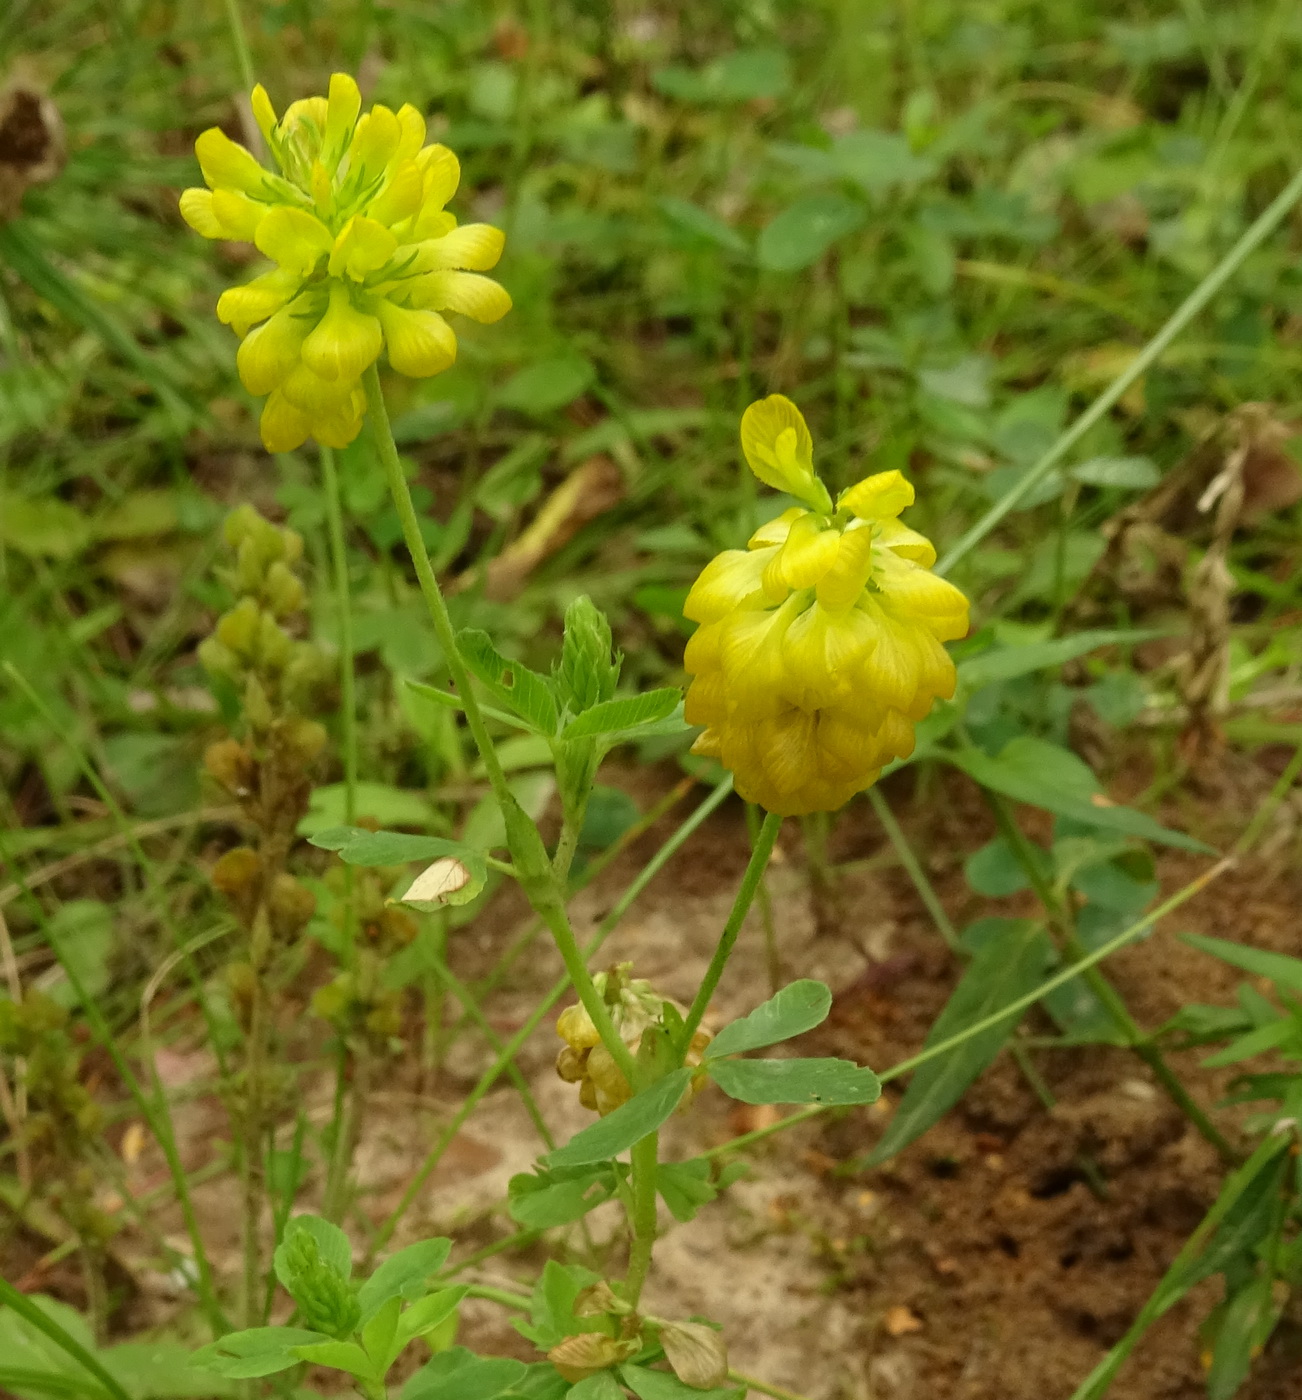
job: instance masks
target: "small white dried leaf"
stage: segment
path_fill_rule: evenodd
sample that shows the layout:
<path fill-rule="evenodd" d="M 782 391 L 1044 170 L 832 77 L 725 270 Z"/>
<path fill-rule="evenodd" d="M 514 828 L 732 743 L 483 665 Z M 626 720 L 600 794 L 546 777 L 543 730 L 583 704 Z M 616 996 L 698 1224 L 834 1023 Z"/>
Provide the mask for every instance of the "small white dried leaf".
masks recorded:
<path fill-rule="evenodd" d="M 400 901 L 420 906 L 441 907 L 455 894 L 466 886 L 472 879 L 472 872 L 461 860 L 451 856 L 444 856 L 435 861 L 418 875 Z"/>

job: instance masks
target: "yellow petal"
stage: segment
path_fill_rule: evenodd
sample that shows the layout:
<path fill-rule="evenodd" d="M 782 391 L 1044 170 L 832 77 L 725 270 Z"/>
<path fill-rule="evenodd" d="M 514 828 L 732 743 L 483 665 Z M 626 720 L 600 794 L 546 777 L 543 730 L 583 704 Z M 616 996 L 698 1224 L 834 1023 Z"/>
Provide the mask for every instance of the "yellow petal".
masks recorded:
<path fill-rule="evenodd" d="M 179 202 L 180 213 L 188 225 L 198 233 L 209 239 L 225 239 L 228 235 L 214 212 L 213 192 L 207 189 L 190 188 L 182 192 Z"/>
<path fill-rule="evenodd" d="M 784 544 L 795 521 L 808 513 L 802 507 L 791 507 L 756 530 L 748 542 L 748 548 L 754 549 L 764 546 Z"/>
<path fill-rule="evenodd" d="M 281 309 L 263 324 L 250 332 L 242 342 L 237 353 L 237 365 L 242 383 L 250 393 L 259 396 L 269 393 L 281 385 L 299 363 L 300 349 L 311 323 L 301 313 L 301 308 L 291 305 Z"/>
<path fill-rule="evenodd" d="M 786 632 L 782 645 L 785 673 L 784 692 L 792 703 L 808 708 L 816 708 L 848 700 L 862 689 L 859 667 L 876 645 L 877 634 L 872 621 L 857 609 L 835 615 L 816 604 L 797 617 Z M 861 695 L 863 705 L 870 709 L 870 701 Z"/>
<path fill-rule="evenodd" d="M 261 222 L 270 211 L 268 206 L 236 191 L 220 188 L 212 192 L 212 206 L 214 215 L 225 230 L 227 238 L 242 241 L 253 241 Z"/>
<path fill-rule="evenodd" d="M 397 248 L 397 243 L 392 233 L 381 223 L 369 217 L 353 216 L 335 240 L 328 265 L 328 273 L 333 277 L 349 276 L 356 281 L 362 281 L 368 274 L 381 268 L 390 260 Z"/>
<path fill-rule="evenodd" d="M 432 311 L 401 308 L 386 300 L 381 300 L 377 308 L 391 367 L 399 373 L 416 378 L 432 376 L 449 368 L 456 360 L 457 344 L 455 335 L 442 316 Z"/>
<path fill-rule="evenodd" d="M 722 638 L 721 624 L 717 622 L 702 625 L 695 631 L 685 647 L 683 661 L 684 669 L 690 674 L 696 675 L 719 667 Z"/>
<path fill-rule="evenodd" d="M 692 587 L 683 605 L 683 616 L 689 620 L 705 623 L 717 621 L 758 593 L 766 561 L 776 552 L 772 550 L 751 551 L 729 550 L 719 554 L 706 565 Z"/>
<path fill-rule="evenodd" d="M 764 584 L 771 589 L 782 585 L 797 589 L 813 587 L 835 564 L 841 545 L 842 536 L 840 530 L 823 528 L 817 516 L 806 514 L 793 523 L 786 541 L 770 565 Z"/>
<path fill-rule="evenodd" d="M 491 225 L 481 223 L 464 225 L 452 230 L 442 237 L 425 241 L 419 245 L 420 251 L 411 271 L 422 272 L 443 269 L 464 269 L 483 271 L 493 268 L 500 258 L 505 238 L 504 232 Z"/>
<path fill-rule="evenodd" d="M 348 181 L 354 188 L 364 188 L 380 178 L 387 164 L 397 150 L 402 134 L 402 130 L 395 114 L 383 104 L 377 104 L 358 120 L 348 151 Z"/>
<path fill-rule="evenodd" d="M 362 409 L 341 409 L 338 413 L 321 418 L 313 423 L 313 434 L 321 444 L 334 448 L 345 448 L 359 435 L 364 422 L 365 408 L 365 399 L 362 395 Z"/>
<path fill-rule="evenodd" d="M 292 139 L 309 161 L 316 158 L 319 154 L 328 117 L 328 102 L 326 98 L 317 95 L 295 101 L 288 107 L 279 127 L 281 139 Z"/>
<path fill-rule="evenodd" d="M 196 140 L 195 150 L 205 181 L 211 189 L 229 188 L 257 194 L 264 189 L 266 172 L 253 155 L 242 146 L 232 141 L 218 128 L 213 127 L 203 132 Z"/>
<path fill-rule="evenodd" d="M 868 773 L 873 769 L 876 755 L 873 730 L 865 724 L 860 716 L 844 708 L 830 708 L 820 711 L 818 730 L 819 759 L 821 771 L 831 779 L 843 781 Z"/>
<path fill-rule="evenodd" d="M 952 640 L 967 634 L 968 600 L 953 584 L 901 559 L 882 570 L 876 581 L 889 598 L 894 612 L 924 620 L 934 635 L 942 635 L 942 640 Z"/>
<path fill-rule="evenodd" d="M 384 189 L 367 207 L 367 216 L 385 225 L 392 226 L 410 218 L 421 206 L 423 190 L 423 176 L 417 164 L 410 160 L 397 167 Z"/>
<path fill-rule="evenodd" d="M 432 310 L 458 312 L 482 323 L 496 322 L 511 309 L 511 299 L 505 289 L 491 279 L 474 273 L 455 271 L 435 271 L 408 280 L 404 285 L 404 293 L 413 305 Z"/>
<path fill-rule="evenodd" d="M 292 406 L 277 390 L 271 394 L 264 407 L 260 423 L 261 437 L 267 450 L 274 453 L 291 451 L 302 445 L 310 432 L 311 424 L 307 417 Z"/>
<path fill-rule="evenodd" d="M 870 520 L 889 519 L 898 516 L 901 511 L 914 503 L 915 495 L 913 487 L 897 469 L 869 476 L 846 490 L 838 499 L 838 508 L 845 509 L 862 519 Z"/>
<path fill-rule="evenodd" d="M 875 625 L 877 644 L 860 667 L 867 697 L 879 707 L 891 707 L 907 713 L 913 708 L 926 660 L 919 650 L 918 633 L 930 637 L 923 629 L 902 627 L 893 621 L 876 603 L 869 600 L 865 608 Z"/>
<path fill-rule="evenodd" d="M 431 215 L 441 210 L 456 192 L 460 178 L 460 165 L 457 157 L 450 149 L 440 144 L 435 144 L 422 149 L 416 158 L 422 169 L 424 177 L 423 207 L 428 208 Z"/>
<path fill-rule="evenodd" d="M 230 325 L 242 336 L 248 332 L 249 327 L 268 318 L 294 298 L 301 288 L 301 278 L 295 273 L 281 268 L 261 275 L 245 285 L 228 289 L 219 298 L 216 309 L 219 320 Z"/>
<path fill-rule="evenodd" d="M 812 439 L 804 419 L 794 403 L 782 395 L 772 395 L 749 406 L 742 418 L 740 434 L 744 455 L 754 474 L 766 484 L 815 504 L 827 495 L 814 476 Z"/>
<path fill-rule="evenodd" d="M 407 103 L 402 106 L 396 114 L 401 133 L 398 149 L 395 154 L 395 159 L 402 162 L 415 159 L 424 144 L 427 128 L 425 117 L 414 105 Z"/>
<path fill-rule="evenodd" d="M 808 782 L 817 770 L 816 733 L 816 716 L 797 708 L 790 708 L 762 725 L 759 741 L 765 773 L 776 791 L 783 796 L 793 794 Z"/>
<path fill-rule="evenodd" d="M 846 529 L 841 538 L 841 545 L 833 565 L 817 583 L 817 595 L 821 605 L 833 611 L 843 611 L 852 608 L 862 594 L 872 572 L 874 539 L 870 528 Z"/>
<path fill-rule="evenodd" d="M 259 250 L 285 269 L 305 277 L 311 273 L 322 256 L 330 253 L 334 240 L 326 226 L 311 214 L 303 210 L 280 205 L 270 211 L 258 227 L 255 243 Z"/>
<path fill-rule="evenodd" d="M 684 720 L 690 725 L 714 725 L 726 719 L 728 710 L 726 681 L 721 671 L 712 671 L 694 679 L 687 691 L 684 703 Z"/>
<path fill-rule="evenodd" d="M 332 167 L 337 165 L 352 135 L 361 108 L 361 95 L 356 81 L 349 74 L 335 73 L 330 77 L 322 156 L 323 162 Z"/>
<path fill-rule="evenodd" d="M 269 148 L 272 144 L 272 135 L 277 124 L 277 119 L 274 107 L 263 85 L 259 83 L 253 88 L 250 101 L 255 120 Z"/>
<path fill-rule="evenodd" d="M 351 417 L 352 393 L 356 383 L 322 379 L 299 360 L 280 386 L 280 391 L 290 404 L 308 417 L 315 425 L 317 421 L 328 416 L 343 414 Z"/>
<path fill-rule="evenodd" d="M 330 289 L 330 301 L 325 315 L 305 340 L 302 349 L 302 360 L 314 373 L 327 380 L 356 381 L 378 356 L 382 347 L 383 337 L 379 320 L 353 306 L 347 290 L 342 283 L 332 282 Z"/>
<path fill-rule="evenodd" d="M 886 520 L 878 523 L 874 538 L 880 546 L 925 568 L 933 566 L 936 560 L 936 550 L 926 537 L 904 525 L 899 520 Z"/>

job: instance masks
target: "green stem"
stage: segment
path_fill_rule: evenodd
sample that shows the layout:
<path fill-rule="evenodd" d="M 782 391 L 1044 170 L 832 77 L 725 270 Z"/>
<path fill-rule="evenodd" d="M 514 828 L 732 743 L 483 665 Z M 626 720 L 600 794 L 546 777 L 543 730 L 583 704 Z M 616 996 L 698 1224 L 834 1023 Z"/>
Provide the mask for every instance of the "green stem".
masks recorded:
<path fill-rule="evenodd" d="M 251 54 L 243 21 L 239 8 L 238 0 L 224 0 L 225 10 L 243 90 L 243 95 L 247 100 L 255 84 L 255 78 Z"/>
<path fill-rule="evenodd" d="M 568 977 L 561 977 L 481 1077 L 429 1152 L 395 1208 L 379 1229 L 370 1251 L 371 1257 L 387 1243 L 464 1123 L 500 1077 L 521 1047 L 570 986 Z M 691 835 L 731 792 L 733 780 L 730 774 L 716 785 L 710 794 L 664 844 L 633 881 L 602 922 L 584 951 L 589 958 L 596 953 L 647 885 Z"/>
<path fill-rule="evenodd" d="M 757 892 L 763 930 L 768 977 L 771 994 L 775 994 L 781 989 L 783 973 L 774 915 L 772 898 L 765 875 L 761 874 Z M 749 838 L 753 849 L 759 834 L 762 819 L 759 815 L 759 809 L 754 803 L 745 803 L 745 812 Z"/>
<path fill-rule="evenodd" d="M 1298 171 L 1287 185 L 1165 323 L 1132 362 L 1004 495 L 961 537 L 936 566 L 935 572 L 944 575 L 1024 499 L 1115 405 L 1132 385 L 1147 373 L 1180 334 L 1227 283 L 1253 251 L 1278 227 L 1302 195 L 1302 170 Z"/>
<path fill-rule="evenodd" d="M 320 450 L 328 531 L 335 587 L 340 653 L 341 718 L 344 758 L 345 820 L 349 825 L 355 820 L 358 765 L 358 739 L 356 713 L 354 644 L 348 564 L 340 487 L 334 453 L 330 447 L 322 446 Z"/>
<path fill-rule="evenodd" d="M 23 1293 L 0 1276 L 0 1302 L 10 1308 L 30 1325 L 47 1337 L 91 1375 L 114 1400 L 133 1400 L 113 1375 L 103 1367 L 99 1361 L 56 1322 L 37 1306 Z"/>
<path fill-rule="evenodd" d="M 880 790 L 875 784 L 867 790 L 868 798 L 899 859 L 938 930 L 951 951 L 960 954 L 964 952 L 959 936 L 925 872 Z"/>
<path fill-rule="evenodd" d="M 765 871 L 782 823 L 782 816 L 772 813 L 766 813 L 730 914 L 700 986 L 688 1012 L 680 1038 L 679 1057 L 686 1056 L 694 1034 L 699 1027 L 719 982 Z"/>
<path fill-rule="evenodd" d="M 1124 1000 L 1099 969 L 1091 965 L 1085 972 L 1086 982 L 1122 1036 L 1125 1044 L 1147 1065 L 1174 1103 L 1228 1165 L 1237 1166 L 1242 1158 L 1193 1099 L 1158 1049 L 1135 1020 Z M 1027 839 L 1014 818 L 1005 799 L 998 794 L 985 790 L 1001 832 L 1062 936 L 1064 952 L 1073 965 L 1083 966 L 1085 951 L 1079 941 L 1072 912 L 1065 898 L 1044 877 L 1036 863 Z"/>
<path fill-rule="evenodd" d="M 464 709 L 465 717 L 504 819 L 509 844 L 525 893 L 552 933 L 576 991 L 605 1046 L 631 1084 L 637 1072 L 631 1055 L 615 1028 L 607 1008 L 593 982 L 566 915 L 558 886 L 537 827 L 521 808 L 507 782 L 472 685 L 471 676 L 458 649 L 455 631 L 432 566 L 391 431 L 377 368 L 373 363 L 364 378 L 375 444 L 385 470 L 390 491 L 433 627 Z"/>
<path fill-rule="evenodd" d="M 633 1209 L 630 1214 L 632 1237 L 625 1289 L 627 1301 L 636 1308 L 649 1271 L 658 1225 L 657 1208 L 658 1133 L 652 1133 L 635 1144 L 630 1152 L 632 1181 Z"/>

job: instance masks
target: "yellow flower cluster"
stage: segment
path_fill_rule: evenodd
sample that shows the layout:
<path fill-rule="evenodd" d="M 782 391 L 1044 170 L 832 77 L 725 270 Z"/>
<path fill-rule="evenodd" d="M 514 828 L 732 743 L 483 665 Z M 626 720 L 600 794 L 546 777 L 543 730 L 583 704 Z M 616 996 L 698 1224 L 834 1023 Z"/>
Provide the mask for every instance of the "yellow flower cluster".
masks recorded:
<path fill-rule="evenodd" d="M 941 643 L 966 635 L 968 602 L 958 589 L 929 571 L 936 557 L 931 543 L 896 518 L 914 499 L 914 489 L 897 470 L 871 475 L 841 493 L 835 504 L 814 471 L 812 437 L 798 408 L 784 396 L 774 395 L 749 407 L 741 423 L 741 441 L 748 464 L 761 481 L 804 502 L 755 531 L 747 550 L 725 550 L 703 569 L 684 604 L 685 617 L 702 624 L 686 646 L 685 667 L 694 677 L 685 702 L 688 723 L 706 726 L 693 751 L 717 758 L 735 774 L 737 791 L 746 799 L 784 816 L 837 808 L 875 781 L 884 764 L 913 752 L 913 724 L 927 714 L 936 698 L 952 696 L 956 669 Z"/>
<path fill-rule="evenodd" d="M 557 1058 L 556 1069 L 562 1081 L 578 1084 L 580 1104 L 604 1117 L 632 1097 L 632 1088 L 605 1045 L 586 1009 L 580 1003 L 563 1010 L 556 1023 L 557 1034 L 565 1043 Z M 595 975 L 592 981 L 605 1001 L 616 1031 L 635 1056 L 645 1029 L 661 1023 L 665 998 L 655 993 L 649 981 L 628 977 L 632 964 L 625 963 Z M 699 1028 L 694 1035 L 684 1064 L 695 1069 L 701 1066 L 705 1049 L 713 1038 L 710 1032 Z M 690 1082 L 680 1107 L 690 1101 L 703 1081 L 703 1074 Z"/>
<path fill-rule="evenodd" d="M 251 394 L 269 396 L 261 418 L 262 439 L 270 451 L 292 451 L 311 434 L 326 445 L 344 446 L 358 436 L 367 405 L 360 379 L 385 348 L 391 368 L 404 375 L 426 378 L 453 365 L 457 339 L 441 312 L 457 312 L 492 323 L 510 310 L 510 298 L 499 284 L 480 274 L 497 263 L 505 236 L 487 223 L 461 226 L 444 207 L 457 188 L 460 172 L 456 156 L 442 144 L 425 145 L 426 120 L 410 103 L 396 112 L 380 104 L 361 115 L 361 95 L 351 76 L 334 74 L 328 96 L 296 100 L 279 120 L 261 84 L 252 91 L 253 114 L 281 173 L 273 173 L 216 127 L 196 140 L 196 153 L 208 189 L 187 189 L 179 200 L 182 216 L 207 238 L 251 241 L 277 268 L 221 294 L 217 315 L 243 338 L 238 355 L 239 376 Z"/>

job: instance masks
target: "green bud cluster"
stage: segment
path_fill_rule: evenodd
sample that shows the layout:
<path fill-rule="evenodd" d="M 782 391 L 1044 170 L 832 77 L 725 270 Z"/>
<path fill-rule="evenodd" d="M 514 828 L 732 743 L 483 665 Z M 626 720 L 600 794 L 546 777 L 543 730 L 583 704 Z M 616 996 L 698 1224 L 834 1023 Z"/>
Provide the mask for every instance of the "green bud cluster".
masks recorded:
<path fill-rule="evenodd" d="M 305 1326 L 337 1338 L 349 1337 L 360 1322 L 361 1309 L 351 1284 L 322 1258 L 316 1238 L 306 1229 L 292 1229 L 287 1232 L 276 1259 L 277 1272 L 299 1306 Z"/>
<path fill-rule="evenodd" d="M 213 635 L 201 644 L 198 657 L 208 671 L 243 688 L 245 714 L 254 730 L 265 728 L 283 708 L 304 708 L 328 676 L 327 660 L 320 648 L 309 642 L 296 640 L 282 624 L 303 612 L 307 593 L 295 569 L 303 554 L 302 537 L 295 531 L 274 526 L 247 504 L 238 508 L 226 521 L 224 538 L 235 554 L 235 563 L 227 578 L 240 597 L 234 606 L 219 619 Z"/>
<path fill-rule="evenodd" d="M 572 713 L 577 714 L 614 697 L 622 663 L 622 655 L 613 652 L 612 635 L 608 620 L 586 595 L 581 595 L 566 608 L 561 656 L 554 669 L 554 680 L 560 697 Z"/>

